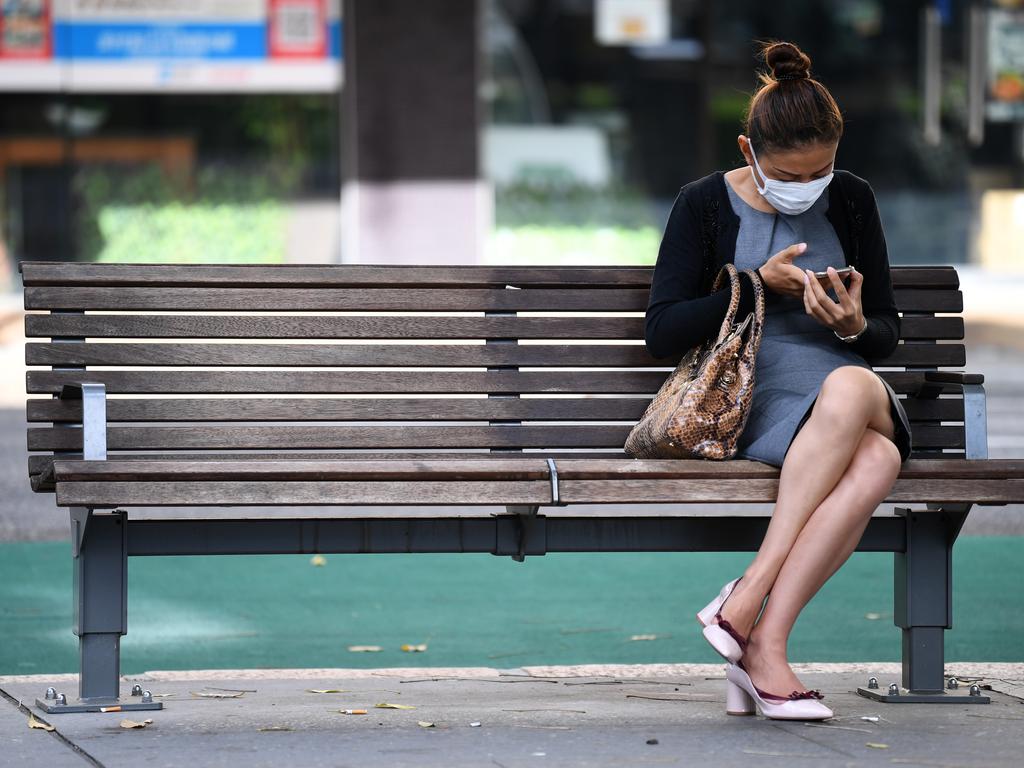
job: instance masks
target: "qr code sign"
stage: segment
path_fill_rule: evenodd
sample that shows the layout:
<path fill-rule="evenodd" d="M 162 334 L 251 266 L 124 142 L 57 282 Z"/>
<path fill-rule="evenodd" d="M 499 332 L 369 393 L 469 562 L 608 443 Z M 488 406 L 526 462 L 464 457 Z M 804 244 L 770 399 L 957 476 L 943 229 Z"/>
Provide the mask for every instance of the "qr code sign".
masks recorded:
<path fill-rule="evenodd" d="M 324 3 L 320 0 L 280 0 L 273 5 L 271 21 L 272 29 L 272 49 L 274 54 L 319 55 L 323 53 L 325 33 Z"/>

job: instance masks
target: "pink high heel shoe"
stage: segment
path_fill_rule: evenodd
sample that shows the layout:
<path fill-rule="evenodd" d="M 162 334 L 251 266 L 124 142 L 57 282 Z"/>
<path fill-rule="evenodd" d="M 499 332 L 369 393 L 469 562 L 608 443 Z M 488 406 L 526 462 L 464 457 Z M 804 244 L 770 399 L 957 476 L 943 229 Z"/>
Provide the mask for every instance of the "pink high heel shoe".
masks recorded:
<path fill-rule="evenodd" d="M 739 661 L 747 647 L 747 639 L 740 634 L 721 614 L 721 609 L 742 576 L 728 583 L 724 586 L 717 597 L 696 614 L 697 620 L 704 626 L 703 633 L 704 637 L 719 654 L 729 662 L 734 664 Z"/>
<path fill-rule="evenodd" d="M 787 697 L 769 693 L 757 688 L 740 662 L 736 664 L 729 664 L 726 671 L 727 679 L 726 710 L 728 715 L 753 715 L 758 708 L 766 718 L 785 720 L 823 720 L 834 716 L 833 710 L 818 701 L 824 697 L 818 690 L 794 691 Z"/>

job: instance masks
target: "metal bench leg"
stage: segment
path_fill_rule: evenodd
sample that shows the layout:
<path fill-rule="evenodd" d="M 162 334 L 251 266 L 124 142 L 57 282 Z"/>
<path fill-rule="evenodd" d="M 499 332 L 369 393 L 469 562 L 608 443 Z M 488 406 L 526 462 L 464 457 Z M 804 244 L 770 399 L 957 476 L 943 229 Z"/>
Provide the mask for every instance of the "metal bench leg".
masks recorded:
<path fill-rule="evenodd" d="M 123 710 L 160 709 L 163 703 L 152 701 L 151 695 L 144 701 L 122 703 L 119 698 L 120 656 L 120 639 L 127 631 L 127 515 L 122 509 L 102 514 L 86 508 L 76 507 L 70 509 L 74 560 L 73 578 L 75 614 L 74 631 L 79 637 L 80 661 L 79 700 L 68 703 L 65 696 L 51 689 L 43 700 L 37 699 L 37 705 L 50 713 L 90 712 L 109 707 L 119 707 Z"/>
<path fill-rule="evenodd" d="M 935 505 L 935 511 L 916 511 L 899 507 L 894 511 L 906 521 L 906 550 L 894 554 L 894 623 L 902 629 L 902 688 L 891 683 L 885 689 L 866 687 L 858 688 L 858 693 L 873 699 L 889 702 L 940 703 L 989 703 L 989 697 L 955 692 L 947 688 L 944 676 L 944 630 L 952 627 L 952 547 L 971 504 Z"/>

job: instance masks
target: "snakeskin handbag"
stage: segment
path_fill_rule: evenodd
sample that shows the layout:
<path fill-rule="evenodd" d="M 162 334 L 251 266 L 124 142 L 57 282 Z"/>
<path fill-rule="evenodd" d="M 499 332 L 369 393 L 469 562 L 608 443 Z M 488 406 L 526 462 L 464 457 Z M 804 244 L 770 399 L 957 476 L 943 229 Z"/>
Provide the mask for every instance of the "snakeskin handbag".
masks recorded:
<path fill-rule="evenodd" d="M 717 291 L 728 278 L 731 289 L 731 301 L 717 337 L 689 350 L 666 380 L 628 436 L 624 449 L 632 458 L 687 458 L 728 459 L 735 455 L 739 438 L 747 421 L 753 394 L 755 359 L 761 341 L 765 312 L 764 286 L 756 272 L 746 269 L 754 288 L 755 308 L 740 323 L 735 322 L 741 295 L 739 272 L 733 263 L 726 263 L 716 277 L 712 291 Z"/>

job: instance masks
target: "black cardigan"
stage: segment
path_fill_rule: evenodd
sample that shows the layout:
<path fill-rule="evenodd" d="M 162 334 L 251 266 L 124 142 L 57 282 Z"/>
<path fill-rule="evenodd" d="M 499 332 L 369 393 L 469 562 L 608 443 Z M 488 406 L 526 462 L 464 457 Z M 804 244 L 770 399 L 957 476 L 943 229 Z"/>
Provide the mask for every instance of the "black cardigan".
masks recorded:
<path fill-rule="evenodd" d="M 740 218 L 733 210 L 722 171 L 716 171 L 681 188 L 669 215 L 653 275 L 645 322 L 645 344 L 655 359 L 679 354 L 716 336 L 727 311 L 730 292 L 728 286 L 712 294 L 711 281 L 725 262 L 733 262 Z M 826 214 L 839 239 L 847 263 L 863 274 L 862 305 L 868 328 L 850 347 L 866 358 L 884 358 L 895 350 L 900 334 L 900 319 L 895 305 L 885 240 L 872 188 L 867 181 L 848 171 L 836 170 L 827 190 L 830 202 Z M 753 290 L 747 278 L 741 273 L 742 298 L 739 318 L 753 308 Z M 782 300 L 782 296 L 766 290 L 766 302 Z M 848 344 L 836 339 L 836 344 Z"/>

